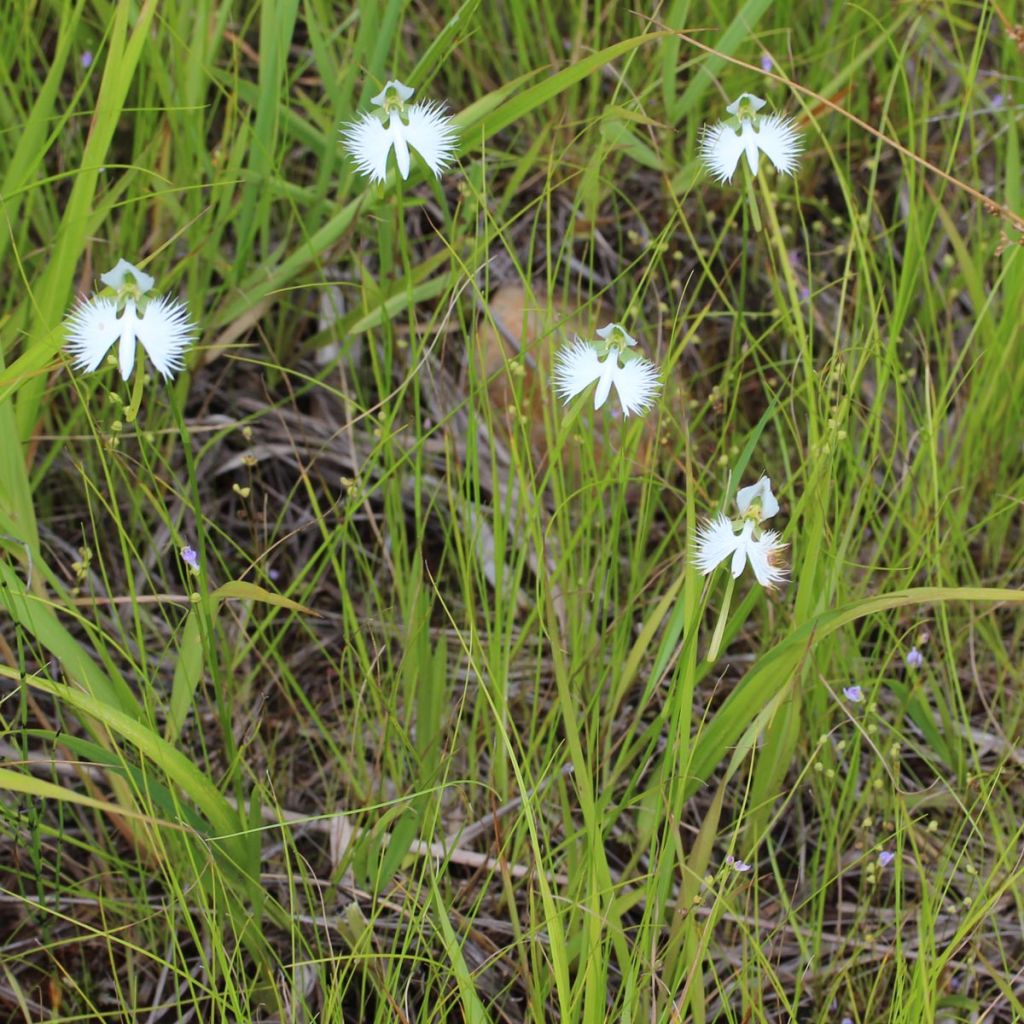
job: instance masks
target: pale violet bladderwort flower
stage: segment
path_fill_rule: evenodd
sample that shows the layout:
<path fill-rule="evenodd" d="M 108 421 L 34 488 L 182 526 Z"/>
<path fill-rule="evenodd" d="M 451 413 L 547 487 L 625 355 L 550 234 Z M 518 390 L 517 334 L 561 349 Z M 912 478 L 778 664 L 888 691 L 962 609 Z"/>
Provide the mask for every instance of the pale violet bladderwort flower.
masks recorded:
<path fill-rule="evenodd" d="M 843 688 L 843 694 L 848 700 L 854 703 L 861 703 L 864 699 L 864 694 L 862 688 L 858 685 Z"/>
<path fill-rule="evenodd" d="M 199 556 L 196 550 L 187 544 L 180 549 L 181 559 L 192 573 L 196 574 L 200 574 L 200 563 Z"/>
<path fill-rule="evenodd" d="M 754 484 L 737 491 L 736 502 L 740 517 L 736 522 L 723 514 L 705 523 L 699 530 L 695 563 L 704 575 L 708 575 L 725 560 L 731 557 L 730 566 L 733 578 L 738 578 L 748 561 L 759 583 L 766 588 L 772 588 L 786 578 L 786 571 L 781 562 L 781 556 L 786 546 L 775 531 L 761 529 L 761 524 L 779 512 L 779 504 L 772 492 L 769 477 L 763 476 Z"/>
<path fill-rule="evenodd" d="M 725 859 L 725 864 L 740 873 L 746 873 L 751 869 L 751 865 L 741 859 L 735 858 L 732 854 L 728 854 Z"/>
<path fill-rule="evenodd" d="M 357 120 L 341 125 L 341 135 L 345 147 L 355 159 L 357 170 L 374 181 L 383 182 L 387 176 L 388 157 L 393 148 L 401 178 L 408 179 L 411 165 L 410 146 L 416 150 L 437 178 L 454 158 L 458 137 L 457 129 L 451 117 L 444 113 L 442 104 L 432 101 L 408 104 L 415 90 L 396 80 L 390 80 L 371 101 L 381 109 L 365 113 Z"/>
<path fill-rule="evenodd" d="M 764 153 L 779 173 L 790 174 L 796 169 L 799 155 L 803 147 L 801 136 L 793 120 L 778 114 L 763 115 L 759 113 L 767 101 L 749 93 L 744 93 L 725 108 L 733 119 L 702 128 L 699 146 L 702 159 L 715 179 L 721 182 L 730 182 L 742 156 L 746 156 L 751 174 L 756 176 L 759 168 L 759 154 Z"/>
<path fill-rule="evenodd" d="M 82 300 L 65 321 L 69 349 L 75 369 L 90 372 L 98 368 L 114 342 L 118 342 L 117 362 L 123 379 L 128 380 L 135 365 L 136 341 L 140 343 L 157 371 L 169 379 L 184 366 L 183 353 L 195 339 L 197 328 L 184 304 L 172 298 L 147 296 L 154 286 L 154 278 L 123 259 L 99 279 L 108 287 L 88 300 Z"/>
<path fill-rule="evenodd" d="M 554 388 L 566 404 L 596 381 L 593 409 L 598 410 L 608 398 L 613 385 L 625 416 L 631 413 L 643 414 L 650 408 L 661 387 L 657 365 L 631 351 L 638 343 L 619 324 L 611 323 L 596 331 L 599 340 L 594 342 L 577 339 L 556 354 L 553 371 Z"/>

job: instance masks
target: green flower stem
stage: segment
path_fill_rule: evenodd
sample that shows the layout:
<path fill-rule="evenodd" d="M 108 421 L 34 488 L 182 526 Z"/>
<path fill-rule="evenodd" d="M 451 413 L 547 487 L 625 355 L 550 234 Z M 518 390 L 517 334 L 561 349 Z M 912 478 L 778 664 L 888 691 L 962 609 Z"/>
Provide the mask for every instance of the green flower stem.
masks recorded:
<path fill-rule="evenodd" d="M 745 183 L 745 189 L 754 229 L 757 233 L 763 232 L 763 224 L 760 214 L 757 197 L 753 187 L 753 178 L 745 161 L 741 158 L 743 168 Z"/>
<path fill-rule="evenodd" d="M 730 572 L 728 578 L 727 587 L 723 603 L 707 654 L 707 660 L 710 664 L 717 659 L 721 645 L 725 626 L 728 620 L 730 606 L 735 584 L 735 579 Z"/>
<path fill-rule="evenodd" d="M 128 423 L 133 423 L 137 417 L 141 405 L 145 376 L 144 364 L 140 361 L 137 366 L 133 379 L 132 388 L 132 396 L 130 404 L 125 408 L 125 421 Z"/>

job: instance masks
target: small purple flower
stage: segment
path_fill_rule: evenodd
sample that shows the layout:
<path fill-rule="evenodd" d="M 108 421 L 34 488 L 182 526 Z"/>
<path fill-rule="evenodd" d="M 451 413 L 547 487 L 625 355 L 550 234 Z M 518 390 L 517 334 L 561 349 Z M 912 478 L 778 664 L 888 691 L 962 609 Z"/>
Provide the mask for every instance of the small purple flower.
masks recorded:
<path fill-rule="evenodd" d="M 85 50 L 80 57 L 80 64 L 83 69 L 88 69 L 91 65 L 93 61 L 93 53 L 89 50 Z"/>
<path fill-rule="evenodd" d="M 1002 108 L 1005 102 L 1005 96 L 1001 93 L 995 93 L 991 98 L 991 107 L 995 110 Z"/>
<path fill-rule="evenodd" d="M 844 1016 L 839 1024 L 854 1024 L 853 1020 L 849 1016 Z"/>
<path fill-rule="evenodd" d="M 860 686 L 854 685 L 843 689 L 844 696 L 850 701 L 856 703 L 862 702 L 864 698 L 863 690 Z"/>
<path fill-rule="evenodd" d="M 764 72 L 770 72 L 774 66 L 772 58 L 766 53 L 762 53 L 760 60 L 760 66 Z"/>
<path fill-rule="evenodd" d="M 878 864 L 882 869 L 889 867 L 895 859 L 895 855 L 893 852 L 886 850 L 882 850 L 878 856 Z"/>
<path fill-rule="evenodd" d="M 905 658 L 906 665 L 910 668 L 915 669 L 921 667 L 924 661 L 923 656 L 916 646 L 908 652 Z"/>
<path fill-rule="evenodd" d="M 736 871 L 741 873 L 749 871 L 752 865 L 750 865 L 740 859 L 735 858 L 732 854 L 728 854 L 725 859 L 725 863 Z"/>
<path fill-rule="evenodd" d="M 180 554 L 183 561 L 193 573 L 199 573 L 200 569 L 199 557 L 197 552 L 189 545 L 185 545 L 180 549 Z"/>

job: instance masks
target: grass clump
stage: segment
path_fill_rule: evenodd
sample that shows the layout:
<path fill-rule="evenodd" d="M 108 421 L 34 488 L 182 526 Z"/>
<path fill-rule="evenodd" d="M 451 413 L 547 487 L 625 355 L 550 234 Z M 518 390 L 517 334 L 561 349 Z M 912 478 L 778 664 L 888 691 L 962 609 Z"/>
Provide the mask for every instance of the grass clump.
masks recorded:
<path fill-rule="evenodd" d="M 789 3 L 665 4 L 649 19 L 621 6 L 389 2 L 337 12 L 319 3 L 54 5 L 0 23 L 6 81 L 0 255 L 9 279 L 0 317 L 0 591 L 2 1002 L 10 1020 L 1011 1021 L 1022 1019 L 1020 692 L 1024 383 L 1019 315 L 1024 281 L 1016 12 L 994 5 L 847 6 L 811 19 Z M 183 371 L 165 381 L 139 358 L 126 383 L 111 363 L 78 375 L 66 350 L 68 310 L 124 257 L 199 325 Z M 435 152 L 391 93 L 412 153 L 407 179 L 392 151 L 384 181 L 362 177 L 341 136 L 396 79 L 453 126 L 458 156 Z M 707 175 L 708 131 L 743 92 L 761 97 L 801 140 L 800 158 Z M 734 574 L 694 555 L 711 522 L 755 560 L 772 529 L 771 572 Z M 633 404 L 627 376 L 641 366 L 658 381 Z"/>

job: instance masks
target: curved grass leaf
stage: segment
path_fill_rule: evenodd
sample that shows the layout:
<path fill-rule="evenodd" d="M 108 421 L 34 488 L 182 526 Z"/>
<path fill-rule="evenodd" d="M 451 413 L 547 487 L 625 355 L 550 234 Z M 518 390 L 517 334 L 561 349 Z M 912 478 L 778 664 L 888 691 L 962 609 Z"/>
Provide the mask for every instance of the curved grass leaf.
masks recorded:
<path fill-rule="evenodd" d="M 976 587 L 942 588 L 922 587 L 861 600 L 818 616 L 796 630 L 759 660 L 726 700 L 719 711 L 696 739 L 686 785 L 687 797 L 697 791 L 708 779 L 762 709 L 779 692 L 806 657 L 813 652 L 816 643 L 850 623 L 877 613 L 908 606 L 960 601 L 1024 604 L 1024 591 Z"/>

